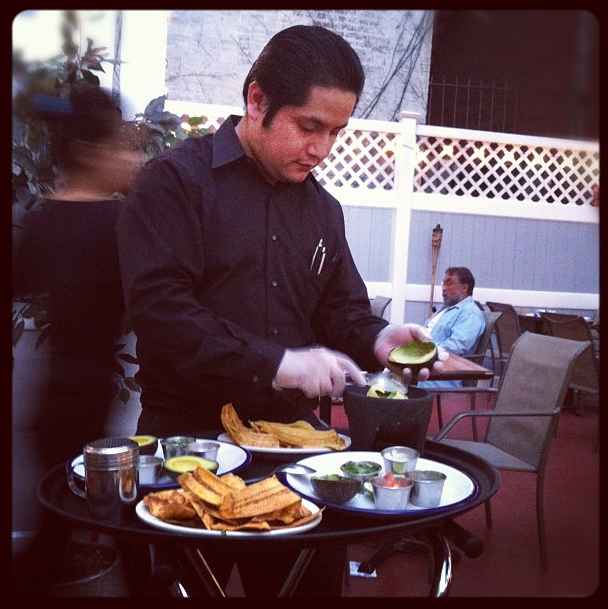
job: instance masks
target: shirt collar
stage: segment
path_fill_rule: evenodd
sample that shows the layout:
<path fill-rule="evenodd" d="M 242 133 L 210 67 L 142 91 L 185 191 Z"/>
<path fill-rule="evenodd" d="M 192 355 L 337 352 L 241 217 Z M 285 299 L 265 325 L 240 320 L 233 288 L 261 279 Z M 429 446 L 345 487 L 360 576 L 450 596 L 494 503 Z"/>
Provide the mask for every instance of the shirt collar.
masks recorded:
<path fill-rule="evenodd" d="M 214 138 L 212 168 L 216 168 L 230 163 L 246 156 L 245 152 L 236 133 L 235 127 L 242 117 L 235 115 L 230 115 L 222 124 L 216 132 Z"/>
<path fill-rule="evenodd" d="M 233 162 L 241 158 L 248 158 L 236 132 L 235 127 L 243 117 L 236 115 L 230 115 L 222 124 L 218 129 L 214 135 L 212 167 L 214 169 Z M 320 186 L 312 173 L 309 173 L 303 183 L 311 185 L 316 191 L 320 191 Z M 293 185 L 278 184 L 277 187 L 292 187 Z"/>

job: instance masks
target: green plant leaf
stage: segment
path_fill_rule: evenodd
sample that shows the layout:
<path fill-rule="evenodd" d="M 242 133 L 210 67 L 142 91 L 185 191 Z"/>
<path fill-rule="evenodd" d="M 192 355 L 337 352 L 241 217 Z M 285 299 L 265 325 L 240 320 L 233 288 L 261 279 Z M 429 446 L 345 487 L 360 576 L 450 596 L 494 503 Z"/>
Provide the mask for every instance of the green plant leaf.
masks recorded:
<path fill-rule="evenodd" d="M 122 360 L 130 364 L 138 365 L 138 361 L 137 358 L 132 355 L 128 353 L 119 353 L 117 357 Z"/>
<path fill-rule="evenodd" d="M 114 375 L 115 374 L 120 378 L 124 378 L 125 374 L 125 371 L 123 367 L 119 362 L 115 360 L 113 364 Z"/>

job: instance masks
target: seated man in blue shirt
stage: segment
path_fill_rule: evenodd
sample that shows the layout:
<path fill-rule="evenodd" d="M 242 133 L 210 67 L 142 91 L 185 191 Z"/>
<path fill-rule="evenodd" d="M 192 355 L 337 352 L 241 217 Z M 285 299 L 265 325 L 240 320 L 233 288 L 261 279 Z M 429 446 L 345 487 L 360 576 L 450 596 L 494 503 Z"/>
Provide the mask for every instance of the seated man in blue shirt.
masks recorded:
<path fill-rule="evenodd" d="M 474 277 L 469 269 L 465 267 L 448 267 L 445 272 L 442 288 L 444 303 L 442 308 L 423 324 L 429 331 L 435 344 L 439 347 L 456 354 L 465 356 L 474 354 L 479 340 L 485 328 L 485 321 L 482 312 L 472 298 L 475 281 Z M 461 381 L 424 381 L 417 385 L 431 390 L 434 387 L 457 387 L 462 385 Z"/>

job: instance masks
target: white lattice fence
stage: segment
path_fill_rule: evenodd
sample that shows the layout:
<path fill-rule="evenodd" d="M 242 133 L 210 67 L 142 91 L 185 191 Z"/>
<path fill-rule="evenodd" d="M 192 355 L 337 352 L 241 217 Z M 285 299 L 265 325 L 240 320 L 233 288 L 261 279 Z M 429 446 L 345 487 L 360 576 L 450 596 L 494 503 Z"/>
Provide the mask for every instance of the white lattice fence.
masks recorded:
<path fill-rule="evenodd" d="M 416 140 L 416 163 L 414 169 L 414 189 L 416 193 L 492 199 L 555 203 L 574 206 L 589 204 L 592 198 L 592 187 L 599 183 L 599 146 L 590 143 L 555 140 L 418 125 Z M 341 131 L 329 157 L 314 170 L 320 183 L 333 189 L 347 188 L 390 191 L 395 188 L 396 162 L 400 132 L 400 123 L 351 119 L 348 128 Z M 241 114 L 242 110 L 237 107 L 166 101 L 166 109 L 175 113 L 203 117 L 202 127 L 215 131 L 229 114 Z"/>
<path fill-rule="evenodd" d="M 584 148 L 577 150 L 548 146 L 521 145 L 469 139 L 442 138 L 433 136 L 422 136 L 417 139 L 418 148 L 415 178 L 415 191 L 426 193 L 439 193 L 449 195 L 494 198 L 509 200 L 560 203 L 566 205 L 587 205 L 592 199 L 592 189 L 599 181 L 599 152 Z"/>
<path fill-rule="evenodd" d="M 315 177 L 324 185 L 330 185 L 337 188 L 344 187 L 390 190 L 394 188 L 395 176 L 395 153 L 397 133 L 393 132 L 383 132 L 349 128 L 341 131 L 329 157 L 315 169 Z"/>

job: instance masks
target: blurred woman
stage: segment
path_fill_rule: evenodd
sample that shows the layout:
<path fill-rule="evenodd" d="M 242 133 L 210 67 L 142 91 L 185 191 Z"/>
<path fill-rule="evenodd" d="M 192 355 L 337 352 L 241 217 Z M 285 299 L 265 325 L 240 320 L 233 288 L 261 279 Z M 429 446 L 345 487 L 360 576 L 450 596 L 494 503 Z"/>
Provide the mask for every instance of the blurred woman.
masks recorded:
<path fill-rule="evenodd" d="M 81 453 L 85 443 L 104 436 L 104 424 L 109 406 L 115 391 L 112 379 L 115 345 L 124 330 L 124 308 L 114 228 L 121 203 L 117 198 L 117 193 L 127 194 L 133 179 L 143 165 L 143 154 L 135 150 L 135 143 L 126 138 L 119 109 L 108 93 L 96 86 L 74 87 L 68 100 L 42 96 L 34 96 L 33 103 L 39 117 L 48 121 L 51 128 L 50 150 L 58 169 L 58 177 L 52 194 L 42 201 L 36 210 L 26 215 L 23 235 L 16 246 L 14 294 L 19 295 L 47 293 L 47 311 L 50 324 L 50 387 L 37 421 L 40 452 L 45 465 L 49 467 Z"/>
<path fill-rule="evenodd" d="M 37 202 L 35 210 L 25 215 L 22 234 L 14 243 L 13 296 L 17 298 L 43 294 L 50 323 L 50 373 L 49 384 L 35 421 L 35 445 L 44 471 L 79 455 L 87 442 L 106 436 L 104 425 L 116 390 L 113 378 L 116 345 L 125 328 L 125 315 L 114 227 L 121 203 L 119 193 L 127 194 L 133 179 L 143 165 L 144 156 L 126 134 L 119 108 L 108 93 L 96 86 L 77 86 L 68 99 L 33 95 L 32 100 L 36 118 L 48 121 L 50 132 L 50 150 L 58 171 L 52 194 Z M 43 595 L 49 582 L 55 581 L 62 552 L 69 552 L 70 529 L 45 513 L 37 540 L 23 559 L 24 568 L 22 593 Z"/>

